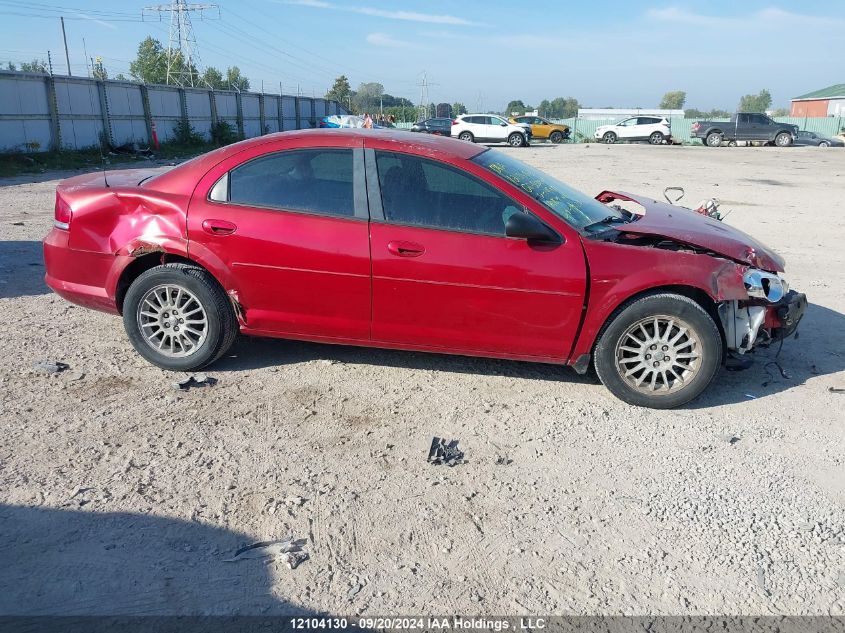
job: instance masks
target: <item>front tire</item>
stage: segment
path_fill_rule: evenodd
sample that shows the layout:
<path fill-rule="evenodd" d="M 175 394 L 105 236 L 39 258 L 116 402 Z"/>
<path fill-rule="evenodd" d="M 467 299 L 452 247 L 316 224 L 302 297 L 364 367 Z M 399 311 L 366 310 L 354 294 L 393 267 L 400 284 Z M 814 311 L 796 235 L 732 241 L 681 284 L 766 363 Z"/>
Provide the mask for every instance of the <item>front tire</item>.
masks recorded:
<path fill-rule="evenodd" d="M 604 134 L 602 138 L 603 142 L 607 144 L 611 144 L 615 143 L 617 139 L 617 135 L 613 132 L 608 131 Z"/>
<path fill-rule="evenodd" d="M 664 143 L 664 135 L 660 132 L 653 132 L 649 137 L 649 143 L 653 145 L 658 145 Z"/>
<path fill-rule="evenodd" d="M 659 409 L 675 408 L 689 402 L 701 394 L 711 382 L 721 364 L 723 351 L 720 333 L 713 319 L 699 304 L 681 295 L 663 293 L 643 296 L 622 305 L 611 317 L 599 337 L 595 350 L 595 368 L 602 383 L 616 396 L 628 404 Z"/>
<path fill-rule="evenodd" d="M 830 147 L 830 143 L 827 141 L 821 141 L 818 145 L 819 147 L 823 147 L 825 148 Z"/>
<path fill-rule="evenodd" d="M 133 281 L 128 290 L 123 305 L 123 321 L 129 339 L 136 351 L 151 363 L 164 369 L 178 371 L 192 371 L 212 363 L 225 353 L 235 340 L 239 327 L 233 308 L 223 288 L 207 271 L 195 265 L 179 263 L 171 263 L 158 266 L 146 271 Z"/>
<path fill-rule="evenodd" d="M 774 144 L 779 147 L 789 147 L 792 143 L 792 137 L 789 133 L 785 132 L 781 132 L 776 135 L 774 140 Z"/>
<path fill-rule="evenodd" d="M 458 138 L 463 141 L 470 142 L 474 142 L 474 137 L 472 133 L 467 131 L 464 131 L 459 134 Z"/>
<path fill-rule="evenodd" d="M 507 141 L 510 146 L 515 147 L 521 147 L 527 144 L 526 140 L 524 135 L 518 132 L 514 132 L 509 135 Z"/>
<path fill-rule="evenodd" d="M 710 132 L 706 137 L 706 142 L 705 144 L 709 147 L 720 147 L 722 143 L 723 139 L 723 135 L 719 132 Z"/>
<path fill-rule="evenodd" d="M 549 137 L 550 142 L 554 144 L 560 144 L 563 140 L 563 134 L 559 131 L 553 131 Z"/>

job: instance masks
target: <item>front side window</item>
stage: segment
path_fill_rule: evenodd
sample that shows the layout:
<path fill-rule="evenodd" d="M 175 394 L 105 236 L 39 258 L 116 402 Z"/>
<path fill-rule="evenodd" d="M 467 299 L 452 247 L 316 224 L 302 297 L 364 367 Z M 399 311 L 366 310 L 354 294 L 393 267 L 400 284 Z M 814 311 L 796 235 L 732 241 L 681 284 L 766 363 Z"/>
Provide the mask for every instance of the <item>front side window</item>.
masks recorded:
<path fill-rule="evenodd" d="M 398 153 L 375 152 L 385 220 L 394 223 L 500 236 L 504 236 L 507 219 L 520 208 L 505 195 L 473 176 L 454 167 L 435 161 Z"/>
<path fill-rule="evenodd" d="M 249 161 L 230 171 L 228 177 L 228 194 L 225 201 L 238 204 L 350 217 L 354 216 L 353 175 L 353 155 L 350 149 L 308 149 L 285 151 L 269 154 Z"/>
<path fill-rule="evenodd" d="M 492 125 L 499 125 L 506 124 L 506 122 L 502 119 L 498 117 L 494 116 L 490 117 L 489 116 Z"/>

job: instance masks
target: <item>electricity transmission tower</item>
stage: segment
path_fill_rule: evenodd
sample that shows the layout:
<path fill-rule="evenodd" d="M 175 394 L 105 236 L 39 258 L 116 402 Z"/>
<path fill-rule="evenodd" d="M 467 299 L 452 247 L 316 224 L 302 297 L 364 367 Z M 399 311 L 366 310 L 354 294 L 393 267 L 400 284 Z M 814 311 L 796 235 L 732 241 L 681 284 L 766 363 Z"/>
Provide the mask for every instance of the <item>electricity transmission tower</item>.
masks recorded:
<path fill-rule="evenodd" d="M 199 11 L 201 16 L 203 10 L 220 10 L 217 4 L 189 4 L 186 0 L 174 0 L 168 5 L 156 5 L 144 7 L 143 11 L 156 12 L 160 14 L 170 13 L 170 19 L 169 40 L 167 50 L 166 83 L 191 87 L 199 85 L 203 82 L 200 71 L 201 65 L 197 43 L 191 23 L 190 13 Z"/>
<path fill-rule="evenodd" d="M 418 121 L 429 118 L 429 95 L 428 91 L 429 87 L 436 84 L 429 83 L 427 79 L 427 73 L 423 70 L 421 81 L 419 85 L 421 90 L 420 102 L 418 108 Z"/>

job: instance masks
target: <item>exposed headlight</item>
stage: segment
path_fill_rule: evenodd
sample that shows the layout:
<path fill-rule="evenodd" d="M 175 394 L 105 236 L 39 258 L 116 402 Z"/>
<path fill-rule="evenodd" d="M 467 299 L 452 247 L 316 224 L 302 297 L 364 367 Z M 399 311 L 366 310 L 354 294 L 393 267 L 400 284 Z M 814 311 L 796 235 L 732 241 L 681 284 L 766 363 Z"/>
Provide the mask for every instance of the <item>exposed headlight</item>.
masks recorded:
<path fill-rule="evenodd" d="M 778 275 L 759 270 L 753 269 L 746 272 L 743 277 L 744 284 L 749 297 L 758 298 L 763 298 L 773 303 L 780 301 L 788 293 L 788 283 Z"/>

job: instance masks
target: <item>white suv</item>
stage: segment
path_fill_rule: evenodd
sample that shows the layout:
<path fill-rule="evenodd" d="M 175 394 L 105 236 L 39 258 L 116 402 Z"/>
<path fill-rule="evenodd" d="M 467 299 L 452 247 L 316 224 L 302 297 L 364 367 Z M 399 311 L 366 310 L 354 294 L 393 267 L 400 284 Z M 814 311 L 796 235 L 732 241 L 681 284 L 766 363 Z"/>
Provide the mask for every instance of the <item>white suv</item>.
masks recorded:
<path fill-rule="evenodd" d="M 468 142 L 506 142 L 510 145 L 516 147 L 527 146 L 531 138 L 531 130 L 529 124 L 514 124 L 497 115 L 485 114 L 464 114 L 453 120 L 451 130 L 452 136 Z"/>
<path fill-rule="evenodd" d="M 667 119 L 655 116 L 636 116 L 621 121 L 612 125 L 599 126 L 594 133 L 595 138 L 606 143 L 613 143 L 619 140 L 631 141 L 646 140 L 653 144 L 660 144 L 671 139 L 671 129 Z"/>

